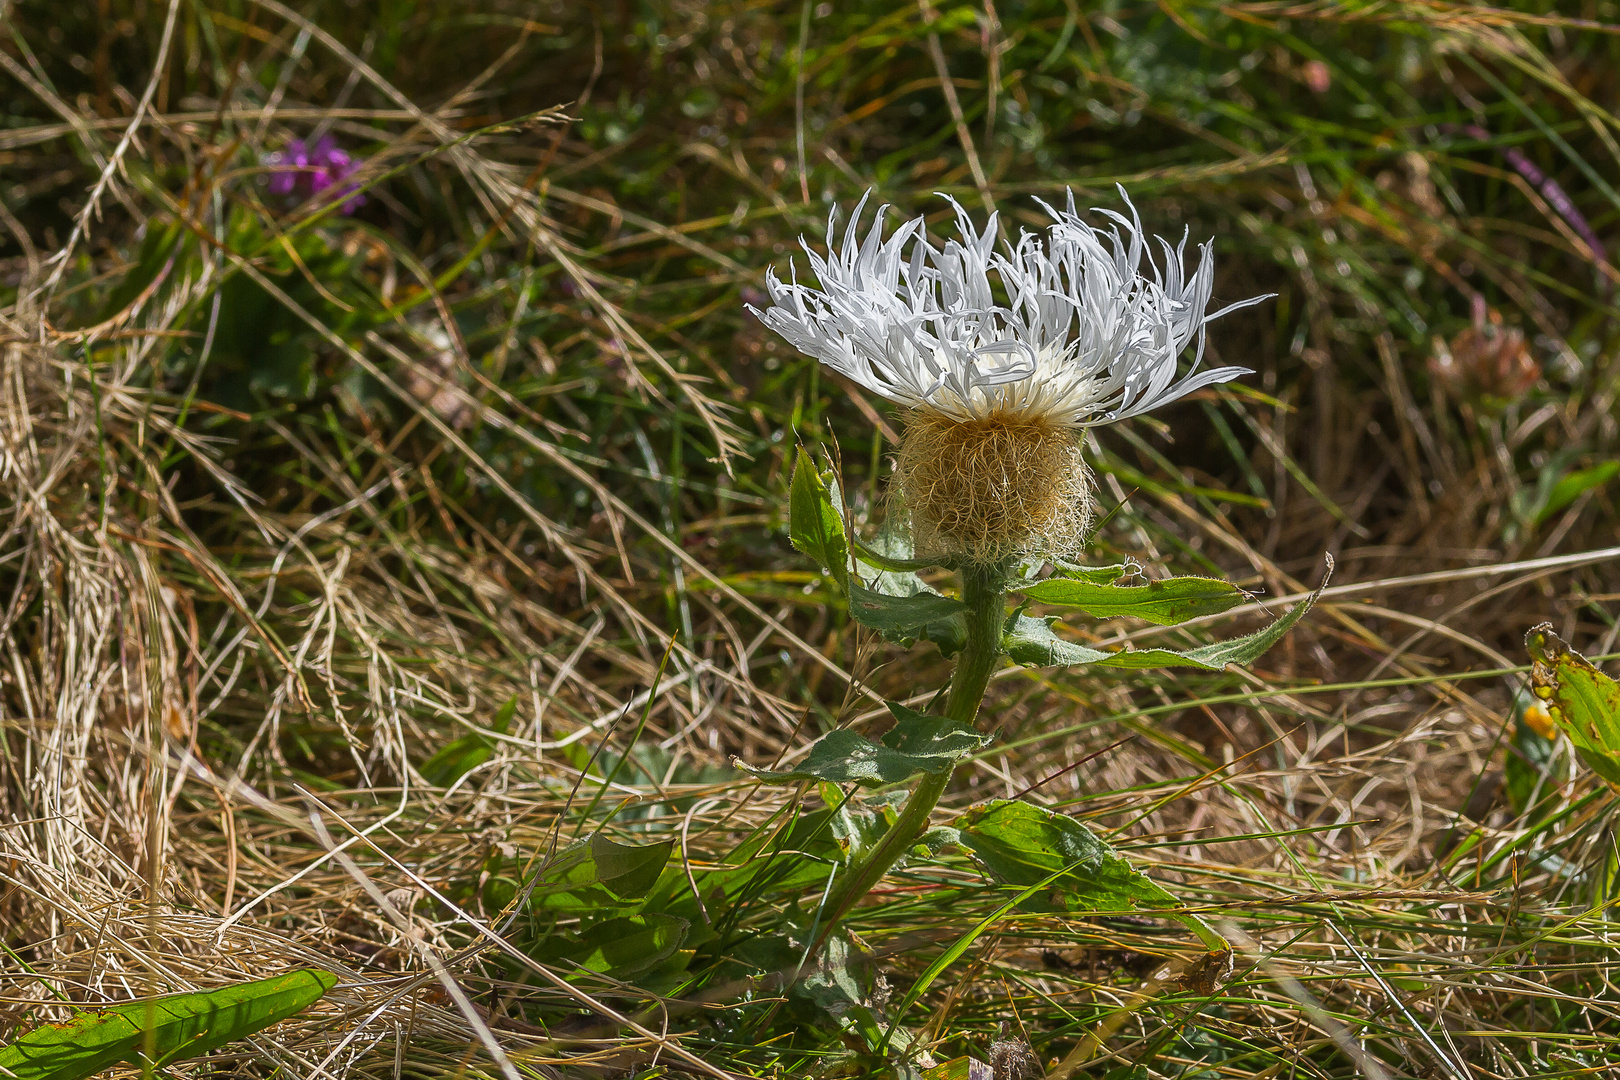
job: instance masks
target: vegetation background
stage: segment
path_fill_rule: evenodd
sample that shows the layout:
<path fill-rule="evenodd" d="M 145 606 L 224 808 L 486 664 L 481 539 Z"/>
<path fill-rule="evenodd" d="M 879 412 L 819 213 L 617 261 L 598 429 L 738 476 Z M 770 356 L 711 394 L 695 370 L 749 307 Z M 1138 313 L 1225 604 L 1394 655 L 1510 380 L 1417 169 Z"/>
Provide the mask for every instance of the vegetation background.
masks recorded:
<path fill-rule="evenodd" d="M 949 804 L 1018 793 L 1083 819 L 1230 937 L 1237 955 L 1225 983 L 1186 964 L 1201 951 L 1172 921 L 1002 911 L 899 1018 L 951 1077 L 1597 1077 L 1620 1060 L 1613 985 L 1616 840 L 1608 791 L 1521 715 L 1525 628 L 1544 619 L 1590 657 L 1614 652 L 1620 591 L 1616 472 L 1620 7 L 1610 2 L 883 2 L 15 0 L 0 4 L 0 567 L 2 1021 L 12 1032 L 87 1004 L 322 965 L 342 979 L 321 1008 L 200 1068 L 257 1075 L 868 1076 L 870 1048 L 813 1002 L 780 994 L 755 953 L 819 895 L 825 869 L 730 910 L 732 969 L 634 938 L 654 961 L 580 968 L 500 890 L 557 843 L 592 834 L 674 838 L 679 865 L 703 867 L 819 800 L 817 792 L 760 788 L 729 764 L 782 762 L 833 726 L 872 724 L 875 699 L 930 692 L 948 669 L 930 645 L 905 652 L 861 632 L 785 537 L 785 481 L 796 443 L 836 452 L 856 522 L 878 521 L 898 416 L 770 337 L 746 312 L 763 278 L 863 193 L 943 221 L 945 192 L 1015 232 L 1044 220 L 1035 196 L 1114 208 L 1123 182 L 1152 230 L 1217 241 L 1217 301 L 1274 291 L 1276 300 L 1216 323 L 1208 355 L 1258 374 L 1095 436 L 1092 456 L 1110 515 L 1093 540 L 1097 562 L 1138 561 L 1149 576 L 1214 572 L 1254 591 L 1252 607 L 1171 636 L 1234 632 L 1337 571 L 1320 607 L 1252 672 L 1135 675 L 1008 669 L 990 693 L 1003 741 L 963 772 Z M 1005 906 L 1006 891 L 954 854 L 893 876 L 851 923 L 867 947 L 860 991 L 890 1010 L 947 946 Z M 353 157 L 363 204 L 274 187 L 276 155 L 327 137 Z M 1166 631 L 1108 622 L 1074 633 L 1116 646 Z"/>

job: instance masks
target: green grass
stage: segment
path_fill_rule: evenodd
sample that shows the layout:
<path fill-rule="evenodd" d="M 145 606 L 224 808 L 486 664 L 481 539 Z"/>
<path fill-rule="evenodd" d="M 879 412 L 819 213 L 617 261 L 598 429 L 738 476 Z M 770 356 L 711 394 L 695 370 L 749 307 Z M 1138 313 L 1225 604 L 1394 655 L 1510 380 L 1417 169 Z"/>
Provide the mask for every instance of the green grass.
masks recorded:
<path fill-rule="evenodd" d="M 1255 376 L 1097 435 L 1091 458 L 1108 516 L 1091 557 L 1238 581 L 1268 607 L 1316 585 L 1331 552 L 1336 590 L 1250 674 L 1003 671 L 989 697 L 1003 740 L 959 774 L 948 807 L 1017 793 L 1082 819 L 1236 943 L 1233 975 L 1217 988 L 1199 974 L 1197 940 L 1171 920 L 1010 910 L 992 921 L 898 1021 L 938 1062 L 1024 1039 L 1053 1077 L 1598 1076 L 1620 1053 L 1610 1005 L 1613 814 L 1606 788 L 1557 750 L 1539 803 L 1527 808 L 1524 763 L 1553 749 L 1514 721 L 1526 627 L 1546 619 L 1589 657 L 1616 652 L 1616 270 L 1578 223 L 1612 246 L 1619 220 L 1616 5 L 1088 4 L 500 3 L 111 3 L 15 5 L 0 20 L 0 347 L 4 352 L 0 800 L 7 1022 L 59 1016 L 52 1004 L 215 985 L 315 962 L 341 974 L 328 1009 L 243 1052 L 250 1070 L 430 1076 L 503 1071 L 570 1077 L 685 1075 L 871 1075 L 870 1045 L 762 974 L 794 968 L 836 849 L 827 825 L 716 911 L 724 930 L 692 960 L 614 979 L 577 973 L 559 939 L 583 912 L 502 913 L 528 868 L 576 835 L 667 841 L 695 874 L 823 806 L 819 792 L 756 788 L 728 759 L 766 767 L 839 724 L 870 731 L 884 698 L 932 694 L 949 669 L 930 646 L 902 652 L 861 630 L 786 538 L 786 482 L 796 443 L 836 451 L 856 522 L 880 520 L 896 415 L 773 339 L 743 305 L 866 189 L 908 215 L 995 203 L 1009 236 L 1044 219 L 1032 196 L 1114 208 L 1124 182 L 1151 230 L 1217 241 L 1217 302 L 1273 291 L 1277 299 L 1214 324 L 1207 360 L 1255 367 Z M 892 874 L 853 917 L 863 994 L 896 1007 L 934 960 L 1014 895 L 952 851 Z M 364 161 L 365 204 L 353 217 L 271 193 L 261 156 L 322 131 Z M 1184 644 L 1259 626 L 1249 609 L 1184 629 L 1075 625 L 1088 641 Z M 510 727 L 467 743 L 484 759 L 447 794 L 419 769 L 515 698 Z M 1523 333 L 1531 369 L 1493 365 L 1474 313 Z M 435 962 L 467 991 L 464 1005 L 443 991 Z M 321 831 L 352 846 L 323 861 Z M 1510 149 L 1557 184 L 1526 180 Z"/>

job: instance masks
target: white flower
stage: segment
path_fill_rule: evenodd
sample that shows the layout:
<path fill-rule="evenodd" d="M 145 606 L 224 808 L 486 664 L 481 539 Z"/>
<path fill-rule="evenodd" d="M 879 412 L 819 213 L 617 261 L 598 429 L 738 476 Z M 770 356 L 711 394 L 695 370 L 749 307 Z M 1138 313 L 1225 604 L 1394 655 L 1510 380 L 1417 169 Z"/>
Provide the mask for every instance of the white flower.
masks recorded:
<path fill-rule="evenodd" d="M 834 221 L 829 217 L 826 258 L 805 246 L 819 289 L 766 274 L 772 307 L 754 313 L 795 347 L 890 401 L 961 423 L 1006 415 L 1069 427 L 1083 427 L 1138 415 L 1206 386 L 1250 373 L 1250 369 L 1230 366 L 1199 372 L 1206 322 L 1267 297 L 1244 300 L 1208 314 L 1213 281 L 1212 242 L 1201 245 L 1198 266 L 1189 276 L 1184 263 L 1186 235 L 1178 246 L 1156 237 L 1163 265 L 1149 248 L 1134 207 L 1121 187 L 1131 218 L 1100 209 L 1114 227 L 1097 230 L 1078 217 L 1072 191 L 1062 212 L 1042 203 L 1053 219 L 1044 236 L 1025 232 L 1002 252 L 995 251 L 996 214 L 981 235 L 954 199 L 960 238 L 934 247 L 921 217 L 905 223 L 884 240 L 885 205 L 863 239 L 857 233 L 865 196 L 848 224 L 841 251 L 835 248 Z M 1195 339 L 1198 347 L 1190 373 L 1177 380 L 1178 360 Z"/>

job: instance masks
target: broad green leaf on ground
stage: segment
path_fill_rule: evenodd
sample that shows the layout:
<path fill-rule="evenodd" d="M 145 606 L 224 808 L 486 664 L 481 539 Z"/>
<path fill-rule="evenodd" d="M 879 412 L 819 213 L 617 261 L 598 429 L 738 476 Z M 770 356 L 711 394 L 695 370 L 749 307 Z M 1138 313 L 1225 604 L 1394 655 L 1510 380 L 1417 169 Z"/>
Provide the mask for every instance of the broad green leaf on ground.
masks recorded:
<path fill-rule="evenodd" d="M 673 851 L 674 840 L 642 845 L 621 844 L 598 832 L 590 838 L 589 845 L 597 880 L 622 899 L 641 899 L 653 887 Z"/>
<path fill-rule="evenodd" d="M 825 946 L 794 989 L 795 995 L 810 1001 L 829 1013 L 837 1015 L 852 1007 L 862 1006 L 867 1000 L 874 981 L 876 964 L 869 948 L 843 930 L 836 930 L 828 936 Z M 881 1035 L 874 1026 L 872 1034 Z"/>
<path fill-rule="evenodd" d="M 1570 648 L 1553 632 L 1552 623 L 1541 623 L 1526 634 L 1526 647 L 1533 661 L 1531 673 L 1532 694 L 1544 704 L 1555 727 L 1568 736 L 1585 764 L 1613 787 L 1620 789 L 1620 685 Z"/>
<path fill-rule="evenodd" d="M 946 1061 L 922 1072 L 923 1080 L 996 1080 L 995 1073 L 989 1064 L 969 1056 L 965 1056 Z"/>
<path fill-rule="evenodd" d="M 321 998 L 338 980 L 332 973 L 307 969 L 205 992 L 187 993 L 84 1012 L 67 1022 L 37 1027 L 0 1050 L 0 1067 L 19 1080 L 79 1080 L 121 1063 L 140 1064 L 149 1038 L 156 1066 L 197 1057 L 293 1016 Z"/>
<path fill-rule="evenodd" d="M 1092 664 L 1100 666 L 1138 669 L 1180 666 L 1222 671 L 1228 664 L 1247 664 L 1253 662 L 1286 634 L 1312 606 L 1326 584 L 1326 577 L 1323 585 L 1267 628 L 1226 641 L 1184 650 L 1156 648 L 1138 650 L 1128 646 L 1123 651 L 1105 652 L 1059 638 L 1051 629 L 1057 618 L 1032 618 L 1016 611 L 1007 622 L 1003 639 L 1003 649 L 1015 662 L 1041 666 Z"/>
<path fill-rule="evenodd" d="M 1174 625 L 1202 615 L 1218 614 L 1245 603 L 1249 597 L 1240 588 L 1222 580 L 1199 577 L 1177 577 L 1135 586 L 1105 585 L 1084 581 L 1055 578 L 1017 587 L 1030 600 L 1049 605 L 1078 608 L 1097 618 L 1128 616 L 1142 619 L 1160 625 Z"/>
<path fill-rule="evenodd" d="M 841 587 L 848 586 L 849 546 L 843 518 L 843 509 L 837 481 L 832 472 L 818 469 L 811 454 L 801 447 L 798 452 L 790 486 L 789 529 L 792 545 L 831 572 Z"/>
<path fill-rule="evenodd" d="M 867 1053 L 882 1053 L 903 1061 L 909 1057 L 915 1036 L 902 1029 L 889 1033 L 874 999 L 876 983 L 876 962 L 870 948 L 843 930 L 837 929 L 830 935 L 812 964 L 806 967 L 793 990 L 794 996 L 810 1002 L 836 1024 L 850 1044 L 859 1043 Z M 917 1076 L 916 1072 L 904 1067 L 893 1071 L 894 1076 Z M 881 1073 L 864 1070 L 857 1075 L 892 1075 L 887 1069 Z"/>
<path fill-rule="evenodd" d="M 453 741 L 432 756 L 420 766 L 419 771 L 425 780 L 438 787 L 451 787 L 464 775 L 486 762 L 494 753 L 496 742 L 481 732 L 472 732 Z M 498 710 L 491 722 L 489 730 L 502 735 L 506 733 L 515 714 L 519 699 L 515 696 Z"/>
<path fill-rule="evenodd" d="M 572 962 L 580 967 L 616 978 L 625 979 L 656 969 L 675 957 L 685 942 L 689 925 L 686 919 L 664 914 L 640 914 L 607 919 L 586 927 L 575 934 L 549 936 L 539 950 L 542 960 Z"/>
<path fill-rule="evenodd" d="M 622 844 L 599 832 L 588 839 L 569 846 L 541 870 L 541 881 L 533 895 L 534 905 L 553 908 L 594 908 L 644 898 L 657 882 L 669 859 L 674 845 L 673 839 L 644 845 Z"/>
<path fill-rule="evenodd" d="M 738 766 L 760 780 L 770 783 L 792 783 L 809 780 L 877 786 L 901 783 L 920 773 L 941 774 L 958 761 L 988 744 L 992 737 L 946 718 L 923 714 L 894 702 L 887 703 L 897 722 L 877 743 L 847 729 L 832 731 L 813 744 L 799 763 L 792 769 L 779 771 L 756 769 L 738 761 Z"/>
<path fill-rule="evenodd" d="M 960 844 L 972 852 L 997 879 L 1016 887 L 1028 887 L 1058 874 L 1043 894 L 1026 899 L 1021 906 L 1030 911 L 1085 914 L 1131 912 L 1179 907 L 1178 899 L 1137 870 L 1077 820 L 1028 803 L 997 800 L 968 811 L 953 823 L 961 832 Z M 1226 949 L 1226 941 L 1194 916 L 1171 916 L 1186 924 L 1211 949 Z"/>

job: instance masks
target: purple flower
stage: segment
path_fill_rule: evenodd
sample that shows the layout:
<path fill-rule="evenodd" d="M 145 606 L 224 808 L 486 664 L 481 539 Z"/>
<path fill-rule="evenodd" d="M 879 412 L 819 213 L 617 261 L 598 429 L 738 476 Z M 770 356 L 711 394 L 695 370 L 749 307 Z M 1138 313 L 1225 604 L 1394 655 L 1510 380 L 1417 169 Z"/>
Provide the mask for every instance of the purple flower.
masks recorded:
<path fill-rule="evenodd" d="M 360 162 L 339 147 L 329 135 L 324 135 L 312 145 L 297 139 L 291 140 L 279 151 L 266 156 L 263 163 L 270 172 L 268 185 L 270 193 L 280 196 L 314 197 L 336 187 L 334 194 L 341 197 L 355 191 L 356 185 L 343 182 L 359 169 Z M 351 214 L 366 201 L 365 196 L 354 194 L 343 202 L 339 212 Z"/>

